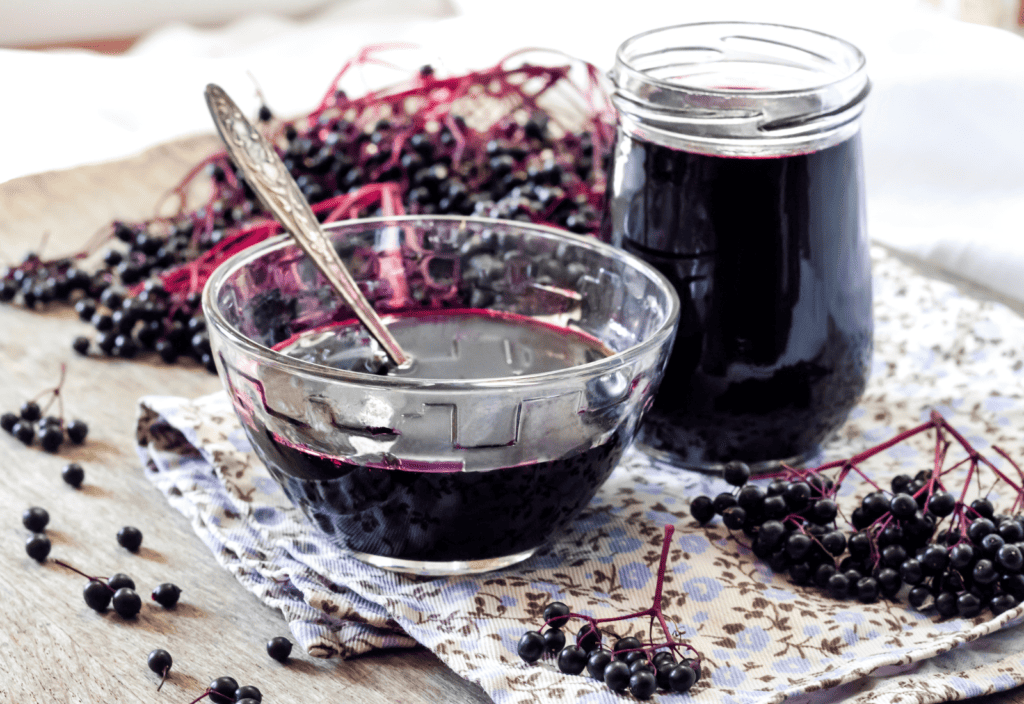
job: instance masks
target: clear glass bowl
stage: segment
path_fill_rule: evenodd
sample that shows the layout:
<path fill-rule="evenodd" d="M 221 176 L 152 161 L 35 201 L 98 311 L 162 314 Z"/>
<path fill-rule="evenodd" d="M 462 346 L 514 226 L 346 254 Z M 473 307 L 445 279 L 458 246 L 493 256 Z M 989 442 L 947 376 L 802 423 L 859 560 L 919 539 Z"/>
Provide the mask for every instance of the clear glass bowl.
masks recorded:
<path fill-rule="evenodd" d="M 672 286 L 655 268 L 602 242 L 531 224 L 459 217 L 410 217 L 347 221 L 329 226 L 329 234 L 364 292 L 381 314 L 473 308 L 524 316 L 596 339 L 613 353 L 567 369 L 485 379 L 422 379 L 343 370 L 275 349 L 304 334 L 352 318 L 352 314 L 298 247 L 285 237 L 269 240 L 230 258 L 209 278 L 203 301 L 218 371 L 253 447 L 290 499 L 324 532 L 366 562 L 383 568 L 420 574 L 456 574 L 495 569 L 523 560 L 554 537 L 586 506 L 630 442 L 660 380 L 679 316 L 679 301 Z M 361 354 L 375 345 L 363 334 L 346 337 Z"/>

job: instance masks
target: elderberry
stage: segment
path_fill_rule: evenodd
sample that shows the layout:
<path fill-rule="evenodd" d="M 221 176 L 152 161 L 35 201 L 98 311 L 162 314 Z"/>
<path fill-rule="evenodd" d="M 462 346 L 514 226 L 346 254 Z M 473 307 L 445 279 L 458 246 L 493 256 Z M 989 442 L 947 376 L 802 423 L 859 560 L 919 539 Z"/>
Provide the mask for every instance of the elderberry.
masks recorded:
<path fill-rule="evenodd" d="M 588 653 L 581 647 L 574 645 L 570 645 L 562 648 L 558 655 L 557 662 L 559 670 L 565 674 L 576 675 L 580 674 L 586 666 L 588 661 Z"/>
<path fill-rule="evenodd" d="M 552 617 L 565 618 L 566 622 L 558 621 L 561 626 L 567 625 L 569 619 L 575 618 L 586 621 L 576 634 L 575 643 L 562 647 L 557 656 L 557 665 L 560 671 L 567 674 L 581 674 L 585 668 L 591 677 L 602 681 L 614 692 L 630 691 L 637 699 L 648 699 L 660 687 L 666 690 L 670 689 L 668 674 L 677 665 L 671 649 L 690 646 L 673 640 L 666 631 L 667 643 L 646 643 L 634 636 L 626 636 L 616 640 L 610 651 L 602 647 L 601 623 L 644 617 L 664 619 L 660 608 L 660 598 L 656 598 L 651 608 L 630 615 L 601 619 L 572 615 L 569 607 L 559 602 L 553 602 L 545 608 L 546 632 L 528 631 L 521 638 L 518 648 L 519 656 L 530 663 L 540 660 L 546 650 L 550 650 L 549 640 L 561 642 L 561 630 L 551 628 Z M 665 527 L 659 574 L 664 574 L 674 528 L 670 525 Z M 656 593 L 660 595 L 662 582 L 660 577 Z"/>
<path fill-rule="evenodd" d="M 128 619 L 133 618 L 140 612 L 142 605 L 141 599 L 134 588 L 125 587 L 121 587 L 114 592 L 112 599 L 112 604 L 115 611 L 123 618 Z"/>
<path fill-rule="evenodd" d="M 787 573 L 791 582 L 799 585 L 812 584 L 837 599 L 855 598 L 868 604 L 880 598 L 897 599 L 906 583 L 906 598 L 913 608 L 933 608 L 943 618 L 958 614 L 970 618 L 986 608 L 1001 612 L 1024 600 L 1024 520 L 997 514 L 989 498 L 981 497 L 967 506 L 944 484 L 951 470 L 923 471 L 912 477 L 900 474 L 891 481 L 892 492 L 877 488 L 864 496 L 849 517 L 849 529 L 839 524 L 840 515 L 834 499 L 843 480 L 857 475 L 871 481 L 855 464 L 891 446 L 890 440 L 849 460 L 839 460 L 812 470 L 786 470 L 764 488 L 752 483 L 735 483 L 736 489 L 714 497 L 696 497 L 691 504 L 691 512 L 702 524 L 721 514 L 723 524 L 749 538 L 751 552 L 777 572 Z M 929 422 L 902 434 L 900 440 L 930 429 L 936 431 L 937 455 L 945 455 L 945 433 L 949 433 L 975 461 L 972 472 L 989 466 L 997 476 L 996 484 L 1010 482 L 934 413 Z M 836 480 L 822 473 L 826 468 L 838 471 Z"/>
<path fill-rule="evenodd" d="M 18 416 L 13 413 L 7 412 L 0 415 L 0 428 L 9 433 L 13 433 L 14 426 L 18 423 Z"/>
<path fill-rule="evenodd" d="M 123 573 L 116 573 L 107 578 L 107 583 L 110 588 L 115 591 L 122 588 L 135 589 L 135 582 L 131 577 Z"/>
<path fill-rule="evenodd" d="M 543 633 L 543 637 L 545 645 L 545 649 L 549 652 L 557 652 L 565 647 L 566 639 L 564 632 L 556 628 L 550 628 Z"/>
<path fill-rule="evenodd" d="M 546 624 L 554 629 L 561 629 L 568 623 L 571 611 L 568 606 L 561 602 L 555 602 L 548 603 L 543 612 L 543 617 Z"/>
<path fill-rule="evenodd" d="M 43 562 L 49 554 L 51 549 L 51 541 L 45 534 L 37 533 L 27 539 L 25 545 L 26 553 L 30 557 L 38 562 Z"/>
<path fill-rule="evenodd" d="M 155 649 L 148 654 L 147 661 L 147 665 L 151 671 L 163 677 L 167 674 L 172 665 L 173 660 L 168 651 L 161 649 Z"/>
<path fill-rule="evenodd" d="M 64 432 L 58 425 L 48 424 L 46 428 L 39 433 L 39 439 L 42 449 L 53 454 L 57 452 L 64 439 Z"/>
<path fill-rule="evenodd" d="M 35 533 L 40 533 L 44 531 L 49 521 L 49 515 L 47 511 L 40 507 L 30 507 L 23 512 L 22 517 L 22 522 L 25 528 Z"/>
<path fill-rule="evenodd" d="M 117 534 L 117 542 L 123 547 L 131 552 L 137 552 L 142 544 L 143 537 L 142 533 L 139 529 L 132 526 L 125 526 L 120 529 Z"/>
<path fill-rule="evenodd" d="M 697 496 L 690 504 L 690 512 L 694 519 L 698 521 L 701 525 L 708 523 L 714 516 L 716 512 L 712 501 L 709 497 L 703 496 Z"/>
<path fill-rule="evenodd" d="M 687 664 L 680 664 L 673 668 L 668 675 L 668 682 L 672 691 L 678 693 L 685 693 L 689 691 L 698 679 L 697 672 Z"/>
<path fill-rule="evenodd" d="M 646 700 L 653 696 L 657 688 L 657 682 L 654 674 L 649 671 L 641 671 L 631 675 L 629 682 L 629 687 L 630 691 L 637 699 Z"/>
<path fill-rule="evenodd" d="M 272 658 L 282 663 L 286 662 L 289 658 L 292 648 L 292 642 L 283 636 L 277 636 L 268 641 L 266 647 L 268 655 Z M 541 645 L 543 649 L 543 641 Z"/>
<path fill-rule="evenodd" d="M 82 336 L 76 336 L 72 343 L 72 349 L 79 354 L 84 356 L 88 355 L 90 344 L 89 338 Z"/>
<path fill-rule="evenodd" d="M 605 671 L 607 667 L 612 661 L 612 656 L 608 651 L 602 650 L 597 650 L 590 654 L 587 661 L 587 670 L 591 677 L 603 681 Z"/>
<path fill-rule="evenodd" d="M 152 590 L 151 598 L 165 608 L 173 608 L 177 603 L 181 593 L 181 589 L 172 583 L 162 583 Z"/>
<path fill-rule="evenodd" d="M 740 487 L 746 484 L 750 478 L 750 469 L 745 463 L 737 461 L 732 461 L 727 463 L 723 467 L 723 479 L 728 483 L 736 487 Z"/>
<path fill-rule="evenodd" d="M 240 703 L 246 700 L 258 703 L 262 701 L 262 693 L 257 687 L 250 685 L 245 685 L 238 687 L 234 695 L 236 703 Z"/>
<path fill-rule="evenodd" d="M 26 445 L 30 445 L 34 439 L 35 435 L 35 432 L 30 422 L 18 421 L 13 425 L 12 432 L 19 441 Z"/>
<path fill-rule="evenodd" d="M 601 634 L 599 630 L 588 623 L 581 628 L 576 636 L 576 644 L 587 652 L 591 652 L 600 646 L 601 640 Z"/>
<path fill-rule="evenodd" d="M 102 612 L 106 610 L 109 605 L 115 591 L 110 586 L 96 579 L 90 579 L 83 589 L 83 597 L 87 605 L 95 611 Z"/>
<path fill-rule="evenodd" d="M 64 482 L 75 488 L 79 488 L 84 480 L 84 469 L 77 463 L 72 462 L 68 464 L 62 469 L 61 476 Z"/>
<path fill-rule="evenodd" d="M 20 408 L 20 417 L 24 420 L 32 422 L 40 419 L 42 415 L 41 410 L 38 404 L 32 401 L 26 401 Z"/>
<path fill-rule="evenodd" d="M 628 666 L 624 661 L 614 660 L 606 666 L 603 676 L 604 682 L 613 692 L 622 692 L 626 690 L 629 685 L 631 674 Z"/>
<path fill-rule="evenodd" d="M 230 704 L 235 701 L 235 693 L 238 688 L 238 683 L 234 678 L 227 676 L 222 676 L 212 681 L 208 687 L 209 697 L 211 701 L 220 704 Z"/>

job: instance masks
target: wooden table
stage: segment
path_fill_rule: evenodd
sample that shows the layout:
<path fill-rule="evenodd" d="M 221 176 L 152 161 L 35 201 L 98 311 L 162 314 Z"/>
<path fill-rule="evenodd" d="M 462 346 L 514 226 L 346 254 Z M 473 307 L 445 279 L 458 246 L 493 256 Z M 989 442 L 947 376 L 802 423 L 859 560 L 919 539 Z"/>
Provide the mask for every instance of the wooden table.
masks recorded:
<path fill-rule="evenodd" d="M 64 393 L 67 418 L 81 418 L 90 425 L 89 437 L 83 446 L 64 445 L 57 456 L 24 446 L 8 433 L 0 433 L 0 533 L 7 548 L 0 552 L 0 702 L 169 702 L 185 704 L 201 694 L 211 680 L 224 674 L 261 688 L 267 702 L 390 702 L 406 704 L 491 701 L 480 688 L 461 679 L 426 650 L 385 652 L 345 661 L 319 661 L 299 653 L 285 666 L 267 657 L 264 644 L 273 636 L 290 634 L 280 613 L 263 605 L 216 562 L 185 520 L 144 477 L 134 447 L 134 422 L 138 398 L 151 393 L 194 397 L 220 388 L 217 378 L 198 367 L 78 356 L 70 348 L 73 337 L 92 330 L 65 307 L 54 306 L 44 314 L 0 304 L 0 412 L 16 411 L 21 403 L 56 383 L 61 363 L 68 364 Z M 94 231 L 116 218 L 135 220 L 152 216 L 155 202 L 198 160 L 218 147 L 212 136 L 175 142 L 126 161 L 34 176 L 0 184 L 0 260 L 17 261 L 48 237 L 42 256 L 51 258 L 77 249 Z M 51 557 L 62 559 L 95 576 L 123 572 L 133 576 L 146 603 L 138 618 L 127 622 L 111 611 L 99 615 L 88 608 L 80 595 L 86 580 L 48 561 L 40 565 L 25 555 L 22 510 L 39 505 L 50 512 Z M 159 693 L 157 678 L 146 666 L 147 654 L 156 647 L 168 650 L 174 658 L 173 673 Z M 147 599 L 150 588 L 168 580 L 184 590 L 178 607 L 167 611 Z M 143 548 L 134 555 L 119 547 L 114 536 L 123 525 L 136 525 L 144 534 Z M 83 464 L 87 476 L 81 491 L 64 484 L 59 470 L 71 460 Z M 1020 690 L 975 700 L 987 704 L 1024 704 L 1024 691 Z"/>

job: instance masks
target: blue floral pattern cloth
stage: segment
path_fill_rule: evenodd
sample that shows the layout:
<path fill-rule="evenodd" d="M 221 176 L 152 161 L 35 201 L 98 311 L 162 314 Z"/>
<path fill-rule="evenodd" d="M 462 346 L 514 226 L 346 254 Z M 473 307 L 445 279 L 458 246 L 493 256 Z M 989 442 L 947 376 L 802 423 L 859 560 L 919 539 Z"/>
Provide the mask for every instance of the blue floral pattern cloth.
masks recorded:
<path fill-rule="evenodd" d="M 582 516 L 547 548 L 520 565 L 484 575 L 446 578 L 409 577 L 385 572 L 358 562 L 311 526 L 289 502 L 250 449 L 225 393 L 200 398 L 148 397 L 141 400 L 138 437 L 147 475 L 193 526 L 221 564 L 260 599 L 282 611 L 301 646 L 313 657 L 350 656 L 377 648 L 426 646 L 463 677 L 480 684 L 498 704 L 551 700 L 595 704 L 623 699 L 592 678 L 559 674 L 552 655 L 529 666 L 514 653 L 519 636 L 542 625 L 542 608 L 553 599 L 567 603 L 574 611 L 603 619 L 651 607 L 665 524 L 674 525 L 662 604 L 675 638 L 687 640 L 703 657 L 704 676 L 687 695 L 657 693 L 656 701 L 734 704 L 848 702 L 941 702 L 1005 690 L 1024 683 L 1024 606 L 971 619 L 938 620 L 932 612 L 919 613 L 903 603 L 834 601 L 812 587 L 798 587 L 763 564 L 717 520 L 702 528 L 690 516 L 686 505 L 694 496 L 727 490 L 723 481 L 661 463 L 632 448 Z M 953 286 L 921 276 L 879 250 L 874 252 L 876 334 L 873 376 L 862 402 L 819 459 L 844 458 L 921 422 L 937 409 L 1000 468 L 1009 464 L 990 451 L 996 444 L 1013 457 L 1024 458 L 1024 321 L 1003 306 L 961 294 Z M 866 467 L 880 485 L 893 475 L 931 468 L 930 438 L 920 437 L 887 450 Z M 853 508 L 871 487 L 848 480 L 840 494 L 840 507 Z M 647 636 L 645 619 L 608 625 L 607 634 Z M 1013 498 L 997 491 L 992 496 L 1005 511 Z"/>

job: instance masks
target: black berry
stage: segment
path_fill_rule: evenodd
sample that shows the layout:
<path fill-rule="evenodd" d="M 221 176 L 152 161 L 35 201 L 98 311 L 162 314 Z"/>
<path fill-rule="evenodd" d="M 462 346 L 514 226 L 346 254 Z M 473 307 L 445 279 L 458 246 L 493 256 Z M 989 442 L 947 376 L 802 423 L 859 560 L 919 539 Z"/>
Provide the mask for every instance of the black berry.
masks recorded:
<path fill-rule="evenodd" d="M 64 433 L 59 426 L 49 425 L 39 433 L 40 446 L 46 451 L 52 453 L 56 453 L 64 439 Z"/>
<path fill-rule="evenodd" d="M 26 445 L 30 445 L 35 437 L 35 430 L 34 430 L 31 422 L 21 421 L 16 422 L 11 431 L 19 441 Z"/>
<path fill-rule="evenodd" d="M 710 521 L 715 516 L 715 509 L 712 500 L 706 496 L 698 496 L 690 502 L 690 512 L 694 519 L 703 525 Z"/>
<path fill-rule="evenodd" d="M 587 665 L 588 659 L 587 652 L 578 646 L 570 645 L 560 651 L 557 659 L 557 663 L 560 671 L 566 674 L 577 675 L 581 673 Z"/>
<path fill-rule="evenodd" d="M 40 507 L 30 507 L 23 512 L 22 517 L 22 522 L 25 528 L 35 533 L 39 533 L 45 530 L 49 520 L 49 515 L 47 511 Z"/>
<path fill-rule="evenodd" d="M 612 660 L 611 654 L 604 650 L 599 650 L 591 653 L 587 662 L 587 669 L 589 673 L 594 679 L 603 680 L 605 669 Z"/>
<path fill-rule="evenodd" d="M 39 420 L 41 417 L 41 410 L 37 403 L 29 401 L 22 404 L 20 408 L 20 417 L 24 420 L 32 422 Z"/>
<path fill-rule="evenodd" d="M 69 439 L 76 444 L 81 444 L 85 439 L 88 433 L 88 426 L 84 421 L 78 420 L 73 420 L 66 426 L 66 432 Z"/>
<path fill-rule="evenodd" d="M 565 646 L 566 638 L 564 632 L 556 628 L 549 628 L 543 635 L 546 649 L 550 652 L 560 652 Z"/>
<path fill-rule="evenodd" d="M 181 589 L 172 583 L 162 583 L 152 590 L 151 598 L 163 607 L 168 608 L 174 607 L 178 601 L 181 593 Z"/>
<path fill-rule="evenodd" d="M 638 699 L 643 700 L 647 700 L 655 693 L 657 686 L 655 675 L 649 671 L 642 671 L 631 675 L 629 685 L 630 692 Z"/>
<path fill-rule="evenodd" d="M 543 616 L 545 623 L 552 628 L 563 628 L 569 621 L 570 608 L 565 604 L 561 602 L 551 602 L 544 608 Z"/>
<path fill-rule="evenodd" d="M 580 646 L 584 651 L 590 652 L 596 649 L 600 645 L 601 637 L 600 631 L 588 623 L 581 627 L 576 637 L 576 644 Z"/>
<path fill-rule="evenodd" d="M 220 704 L 231 704 L 234 700 L 238 685 L 237 681 L 233 677 L 223 676 L 212 681 L 209 686 L 209 697 L 211 701 Z"/>
<path fill-rule="evenodd" d="M 108 585 L 98 580 L 90 579 L 83 589 L 83 597 L 87 605 L 92 609 L 98 612 L 102 612 L 106 610 L 109 605 L 114 592 Z"/>
<path fill-rule="evenodd" d="M 18 416 L 13 413 L 7 412 L 0 415 L 0 428 L 9 433 L 13 433 L 13 428 L 18 422 Z"/>
<path fill-rule="evenodd" d="M 604 671 L 604 682 L 613 692 L 622 692 L 626 690 L 629 685 L 631 674 L 628 666 L 624 661 L 614 660 L 607 665 Z"/>
<path fill-rule="evenodd" d="M 120 529 L 117 534 L 117 542 L 123 547 L 131 552 L 137 552 L 142 543 L 143 537 L 142 533 L 139 529 L 132 526 L 125 526 Z"/>
<path fill-rule="evenodd" d="M 723 477 L 725 481 L 731 485 L 739 487 L 747 483 L 750 478 L 750 469 L 745 463 L 738 461 L 727 462 L 723 467 Z"/>
<path fill-rule="evenodd" d="M 135 584 L 131 577 L 123 573 L 116 573 L 107 579 L 107 585 L 114 591 L 123 588 L 135 589 Z"/>
<path fill-rule="evenodd" d="M 695 671 L 686 664 L 676 665 L 669 673 L 668 678 L 672 692 L 683 693 L 688 692 L 695 683 L 697 679 Z"/>
<path fill-rule="evenodd" d="M 39 562 L 43 562 L 49 554 L 51 549 L 51 541 L 45 534 L 37 533 L 27 539 L 25 545 L 26 553 L 33 559 Z"/>
<path fill-rule="evenodd" d="M 126 619 L 133 618 L 138 614 L 141 609 L 142 603 L 141 599 L 133 588 L 123 587 L 114 592 L 112 599 L 113 608 L 121 617 Z"/>
<path fill-rule="evenodd" d="M 283 663 L 287 661 L 290 655 L 292 648 L 292 644 L 290 640 L 281 636 L 277 636 L 268 641 L 266 648 L 269 656 L 274 659 Z M 541 648 L 543 652 L 543 638 L 541 638 Z"/>
<path fill-rule="evenodd" d="M 62 469 L 61 474 L 63 481 L 76 489 L 80 487 L 84 479 L 84 469 L 77 463 L 70 463 Z"/>
<path fill-rule="evenodd" d="M 239 686 L 234 695 L 236 703 L 239 703 L 247 699 L 256 702 L 262 702 L 262 693 L 257 687 L 250 685 Z"/>
<path fill-rule="evenodd" d="M 170 668 L 173 661 L 171 655 L 165 650 L 161 649 L 157 649 L 150 652 L 147 658 L 147 664 L 150 670 L 159 675 L 165 676 Z"/>

